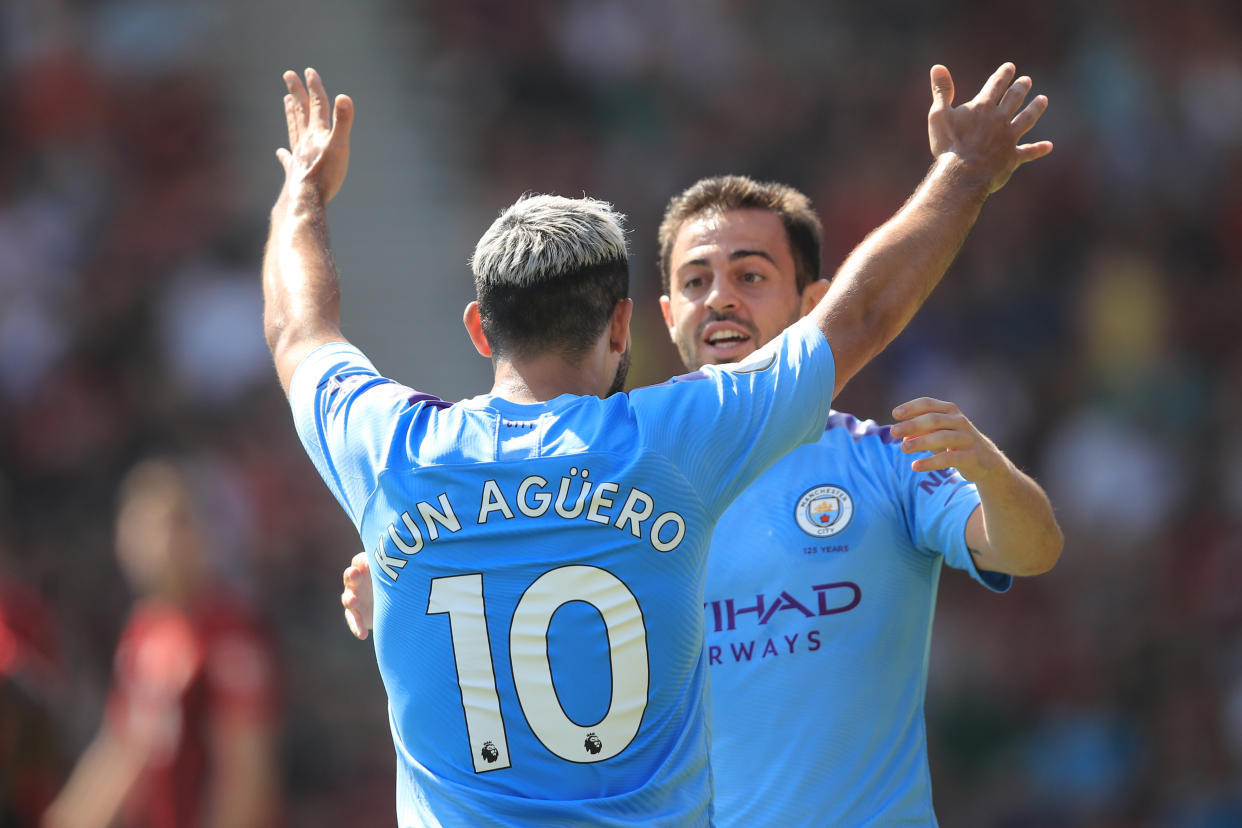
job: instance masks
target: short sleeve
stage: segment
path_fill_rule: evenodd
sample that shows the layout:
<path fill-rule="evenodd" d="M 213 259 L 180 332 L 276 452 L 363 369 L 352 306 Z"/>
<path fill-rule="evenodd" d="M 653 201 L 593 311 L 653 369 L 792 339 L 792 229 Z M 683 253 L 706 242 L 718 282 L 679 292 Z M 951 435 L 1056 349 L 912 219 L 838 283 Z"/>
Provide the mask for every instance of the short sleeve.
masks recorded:
<path fill-rule="evenodd" d="M 661 386 L 630 392 L 648 445 L 665 455 L 678 467 L 708 505 L 719 513 L 771 464 L 795 448 L 818 439 L 828 418 L 835 376 L 835 366 L 830 346 L 817 325 L 805 317 L 738 365 L 710 366 Z"/>
<path fill-rule="evenodd" d="M 911 534 L 916 546 L 925 553 L 942 555 L 949 567 L 965 571 L 991 591 L 1006 592 L 1012 584 L 1012 576 L 978 569 L 966 543 L 965 531 L 968 520 L 980 501 L 975 484 L 966 480 L 953 468 L 930 472 L 915 472 L 909 465 L 921 456 L 932 456 L 928 453 L 905 455 L 894 445 L 900 480 L 911 526 Z"/>
<path fill-rule="evenodd" d="M 360 531 L 364 506 L 376 487 L 378 475 L 391 462 L 391 452 L 405 450 L 405 441 L 397 439 L 396 430 L 403 414 L 418 404 L 449 405 L 438 399 L 422 394 L 381 376 L 360 350 L 345 342 L 333 342 L 321 346 L 310 353 L 298 366 L 290 384 L 289 398 L 297 432 L 310 458 L 333 494 Z"/>

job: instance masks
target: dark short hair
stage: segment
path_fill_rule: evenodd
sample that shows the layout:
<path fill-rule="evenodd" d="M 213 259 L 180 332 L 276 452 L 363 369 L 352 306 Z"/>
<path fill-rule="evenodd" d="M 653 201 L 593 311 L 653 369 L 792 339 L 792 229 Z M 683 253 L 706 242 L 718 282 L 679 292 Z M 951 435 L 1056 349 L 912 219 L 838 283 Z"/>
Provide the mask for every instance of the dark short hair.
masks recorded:
<path fill-rule="evenodd" d="M 471 262 L 483 331 L 496 355 L 509 357 L 559 351 L 573 357 L 587 352 L 603 332 L 617 303 L 629 295 L 629 268 L 623 227 L 624 217 L 605 202 L 587 198 L 575 199 L 541 195 L 523 197 L 501 214 L 479 241 Z"/>
<path fill-rule="evenodd" d="M 718 214 L 736 210 L 756 209 L 769 211 L 777 215 L 785 228 L 795 266 L 796 286 L 799 293 L 820 277 L 822 224 L 809 199 L 795 188 L 775 182 L 760 182 L 745 176 L 728 175 L 702 179 L 669 201 L 659 229 L 660 267 L 662 289 L 667 295 L 670 284 L 671 254 L 679 232 L 686 222 L 705 214 Z"/>

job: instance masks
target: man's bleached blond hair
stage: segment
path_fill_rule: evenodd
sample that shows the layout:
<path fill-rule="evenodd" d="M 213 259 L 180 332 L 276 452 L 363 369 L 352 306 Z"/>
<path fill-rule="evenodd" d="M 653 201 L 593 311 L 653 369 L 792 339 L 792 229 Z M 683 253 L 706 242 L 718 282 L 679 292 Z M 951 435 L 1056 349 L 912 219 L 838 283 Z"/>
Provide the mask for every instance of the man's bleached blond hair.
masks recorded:
<path fill-rule="evenodd" d="M 628 297 L 629 275 L 623 216 L 606 202 L 590 198 L 572 199 L 550 195 L 527 195 L 505 210 L 481 238 L 471 260 L 482 327 L 495 356 L 509 357 L 555 351 L 574 357 L 587 353 L 603 333 L 618 302 Z"/>
<path fill-rule="evenodd" d="M 567 272 L 586 269 L 627 258 L 623 215 L 606 202 L 591 198 L 572 199 L 553 195 L 524 195 L 498 217 L 480 239 L 470 260 L 476 285 L 531 287 Z"/>

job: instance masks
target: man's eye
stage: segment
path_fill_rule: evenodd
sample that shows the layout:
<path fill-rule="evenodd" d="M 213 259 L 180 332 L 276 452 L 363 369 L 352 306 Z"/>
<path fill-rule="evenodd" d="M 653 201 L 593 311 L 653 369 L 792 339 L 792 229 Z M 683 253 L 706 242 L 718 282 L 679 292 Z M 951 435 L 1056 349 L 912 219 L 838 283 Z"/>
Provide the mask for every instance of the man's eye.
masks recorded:
<path fill-rule="evenodd" d="M 763 281 L 764 277 L 762 274 L 754 272 L 747 272 L 742 277 L 742 281 L 749 283 L 757 283 Z"/>
<path fill-rule="evenodd" d="M 703 277 L 688 277 L 683 283 L 683 290 L 691 290 L 699 288 L 704 284 Z"/>

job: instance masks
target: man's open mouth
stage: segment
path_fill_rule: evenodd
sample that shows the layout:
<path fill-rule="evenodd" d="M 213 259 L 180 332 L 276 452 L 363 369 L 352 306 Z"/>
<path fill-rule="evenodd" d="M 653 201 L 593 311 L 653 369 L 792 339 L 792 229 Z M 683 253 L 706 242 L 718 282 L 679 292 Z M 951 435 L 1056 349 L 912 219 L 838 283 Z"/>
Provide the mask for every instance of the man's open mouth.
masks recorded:
<path fill-rule="evenodd" d="M 724 322 L 716 322 L 708 324 L 702 338 L 703 342 L 712 348 L 723 349 L 730 349 L 750 343 L 752 339 L 752 335 L 734 323 Z"/>
<path fill-rule="evenodd" d="M 740 333 L 731 331 L 719 332 L 707 338 L 707 342 L 712 345 L 717 346 L 726 346 L 748 341 L 750 337 Z"/>

